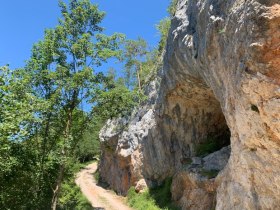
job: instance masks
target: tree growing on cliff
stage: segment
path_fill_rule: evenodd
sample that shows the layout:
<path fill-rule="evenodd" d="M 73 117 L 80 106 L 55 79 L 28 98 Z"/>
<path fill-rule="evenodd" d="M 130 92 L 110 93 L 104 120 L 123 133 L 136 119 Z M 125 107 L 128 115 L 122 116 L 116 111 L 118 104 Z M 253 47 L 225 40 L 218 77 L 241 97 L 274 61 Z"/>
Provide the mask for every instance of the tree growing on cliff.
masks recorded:
<path fill-rule="evenodd" d="M 169 5 L 167 10 L 170 16 L 174 16 L 174 15 L 176 11 L 176 7 L 178 3 L 179 0 L 171 0 L 171 1 Z"/>
<path fill-rule="evenodd" d="M 126 86 L 130 89 L 135 88 L 141 91 L 143 87 L 143 85 L 147 84 L 150 80 L 154 79 L 158 71 L 162 66 L 162 62 L 167 42 L 168 35 L 170 28 L 171 24 L 171 20 L 175 13 L 177 4 L 178 4 L 178 0 L 171 0 L 167 10 L 168 14 L 169 12 L 169 17 L 164 18 L 155 26 L 158 31 L 160 36 L 160 40 L 157 47 L 152 50 L 148 49 L 148 46 L 144 39 L 140 38 L 136 40 L 127 40 L 125 44 L 124 54 L 125 66 L 125 76 Z"/>
<path fill-rule="evenodd" d="M 160 36 L 160 41 L 158 45 L 158 55 L 162 57 L 163 57 L 163 53 L 164 53 L 167 41 L 168 34 L 170 27 L 171 23 L 171 19 L 168 17 L 167 17 L 163 19 L 156 25 L 156 27 L 159 32 Z"/>
<path fill-rule="evenodd" d="M 124 57 L 125 60 L 126 82 L 127 87 L 130 88 L 134 81 L 135 76 L 136 78 L 137 86 L 139 91 L 143 90 L 142 89 L 142 85 L 141 78 L 143 70 L 142 65 L 142 61 L 145 55 L 148 53 L 147 48 L 147 44 L 145 40 L 141 38 L 136 39 L 138 40 L 127 40 L 125 44 Z"/>

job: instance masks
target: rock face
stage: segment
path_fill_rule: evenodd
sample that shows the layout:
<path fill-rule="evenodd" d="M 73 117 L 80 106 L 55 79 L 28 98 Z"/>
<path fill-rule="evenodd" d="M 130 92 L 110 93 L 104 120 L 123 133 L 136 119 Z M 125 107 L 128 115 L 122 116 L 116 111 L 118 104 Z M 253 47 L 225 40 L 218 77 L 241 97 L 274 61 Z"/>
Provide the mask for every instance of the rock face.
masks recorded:
<path fill-rule="evenodd" d="M 154 107 L 157 96 L 157 89 L 159 85 L 157 81 L 153 81 L 146 89 L 147 95 L 149 96 L 146 104 L 137 110 L 127 119 L 122 118 L 109 121 L 107 123 L 102 129 L 100 133 L 102 155 L 99 167 L 100 177 L 106 182 L 115 190 L 119 193 L 125 194 L 131 186 L 136 186 L 139 191 L 143 190 L 147 185 L 142 173 L 142 168 L 149 164 L 144 162 L 143 153 L 143 148 L 142 144 L 147 144 L 146 147 L 149 148 L 154 144 L 150 140 L 151 132 L 151 128 L 155 127 Z M 154 134 L 155 139 L 157 134 L 157 133 Z"/>
<path fill-rule="evenodd" d="M 103 151 L 100 166 L 101 177 L 119 192 L 125 194 L 130 186 L 143 185 L 144 181 L 149 186 L 160 184 L 166 177 L 174 176 L 172 188 L 173 197 L 183 209 L 206 209 L 210 206 L 220 210 L 231 209 L 280 209 L 280 44 L 280 0 L 179 0 L 176 13 L 173 19 L 168 39 L 164 65 L 158 90 L 158 96 L 156 101 L 156 94 L 152 94 L 151 101 L 123 123 L 109 122 L 100 134 Z M 219 167 L 220 172 L 216 178 L 206 178 L 186 169 L 190 164 L 190 160 L 199 161 L 195 158 L 198 146 L 207 142 L 210 137 L 217 140 L 220 146 L 225 146 L 229 143 L 228 132 L 230 129 L 230 138 L 231 152 L 229 159 L 225 158 L 226 166 L 222 169 L 225 163 L 209 162 L 199 167 Z M 180 185 L 180 189 L 175 188 Z"/>
<path fill-rule="evenodd" d="M 172 197 L 175 202 L 184 209 L 206 209 L 204 210 L 214 209 L 216 204 L 216 195 L 217 185 L 215 182 L 215 178 L 218 172 L 222 170 L 226 165 L 230 155 L 230 148 L 231 147 L 227 146 L 218 151 L 211 154 L 203 158 L 197 157 L 193 157 L 190 164 L 184 167 L 184 168 L 174 175 L 172 184 L 171 189 Z"/>

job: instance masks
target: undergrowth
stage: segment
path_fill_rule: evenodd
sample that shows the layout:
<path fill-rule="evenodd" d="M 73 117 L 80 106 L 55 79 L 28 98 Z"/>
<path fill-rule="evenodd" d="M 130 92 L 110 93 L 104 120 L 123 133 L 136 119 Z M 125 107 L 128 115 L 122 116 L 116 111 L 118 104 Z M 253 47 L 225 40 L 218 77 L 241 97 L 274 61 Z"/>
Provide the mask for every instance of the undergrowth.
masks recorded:
<path fill-rule="evenodd" d="M 83 169 L 88 165 L 92 163 L 96 162 L 96 160 L 92 160 L 92 161 L 81 163 L 76 163 L 72 165 L 71 170 L 67 173 L 69 173 L 69 178 L 65 180 L 64 181 L 62 185 L 58 206 L 58 210 L 92 210 L 93 208 L 90 203 L 87 199 L 81 192 L 78 186 L 74 182 L 76 174 L 82 169 Z"/>
<path fill-rule="evenodd" d="M 196 155 L 202 157 L 206 156 L 212 153 L 221 149 L 226 146 L 230 145 L 230 132 L 229 130 L 225 130 L 220 136 L 214 137 L 209 137 L 202 143 L 197 145 L 196 150 Z"/>
<path fill-rule="evenodd" d="M 217 176 L 219 172 L 219 170 L 215 170 L 214 169 L 210 170 L 203 170 L 199 173 L 201 173 L 201 175 L 208 177 L 210 179 L 211 179 Z"/>
<path fill-rule="evenodd" d="M 216 151 L 220 149 L 220 146 L 217 140 L 213 138 L 208 138 L 204 143 L 197 145 L 196 151 L 196 155 L 199 156 L 205 156 Z"/>
<path fill-rule="evenodd" d="M 95 170 L 97 171 L 93 174 L 96 181 L 99 182 L 100 182 L 100 174 L 98 170 Z"/>
<path fill-rule="evenodd" d="M 131 207 L 137 210 L 162 210 L 160 209 L 169 210 L 175 210 L 179 209 L 175 207 L 171 200 L 171 194 L 170 190 L 172 179 L 168 177 L 161 186 L 152 189 L 146 190 L 146 191 L 142 193 L 138 193 L 136 192 L 134 186 L 129 189 L 127 197 L 128 197 L 128 202 Z"/>
<path fill-rule="evenodd" d="M 80 191 L 79 187 L 75 185 L 76 184 L 72 181 L 68 181 L 70 180 L 63 182 L 61 196 L 59 200 L 59 204 L 58 209 L 61 210 L 91 210 L 93 209 L 90 203 L 87 199 Z"/>

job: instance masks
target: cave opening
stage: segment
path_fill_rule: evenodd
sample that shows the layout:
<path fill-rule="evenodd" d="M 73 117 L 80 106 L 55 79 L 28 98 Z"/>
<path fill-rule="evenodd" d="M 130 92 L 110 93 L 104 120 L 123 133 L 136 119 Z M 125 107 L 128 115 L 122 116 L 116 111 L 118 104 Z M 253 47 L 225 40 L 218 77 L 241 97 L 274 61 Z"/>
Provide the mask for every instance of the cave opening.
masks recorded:
<path fill-rule="evenodd" d="M 162 131 L 170 136 L 170 149 L 172 165 L 174 168 L 174 172 L 171 190 L 172 198 L 179 206 L 184 206 L 188 210 L 196 200 L 199 200 L 198 204 L 204 206 L 208 209 L 214 209 L 216 204 L 216 198 L 217 186 L 214 181 L 218 175 L 225 169 L 231 154 L 231 150 L 230 146 L 231 142 L 231 134 L 222 107 L 223 102 L 219 102 L 224 97 L 216 95 L 212 89 L 201 80 L 189 81 L 175 87 L 167 97 L 167 108 L 165 114 L 165 126 Z"/>
<path fill-rule="evenodd" d="M 169 112 L 167 117 L 168 119 L 168 125 L 171 129 L 170 142 L 171 142 L 170 151 L 173 154 L 176 168 L 194 163 L 196 158 L 204 159 L 200 162 L 207 163 L 207 157 L 215 156 L 216 159 L 224 164 L 217 163 L 218 166 L 213 166 L 213 170 L 222 170 L 228 161 L 230 154 L 230 138 L 231 134 L 220 104 L 213 92 L 209 87 L 201 83 L 196 83 L 196 86 L 187 84 L 177 86 L 169 96 L 168 101 Z M 212 157 L 211 162 L 212 166 L 216 164 Z M 220 161 L 221 157 L 223 160 Z"/>
<path fill-rule="evenodd" d="M 230 130 L 228 129 L 220 131 L 219 132 L 215 134 L 211 134 L 205 139 L 201 142 L 196 145 L 195 148 L 195 156 L 204 157 L 221 149 L 230 145 Z"/>

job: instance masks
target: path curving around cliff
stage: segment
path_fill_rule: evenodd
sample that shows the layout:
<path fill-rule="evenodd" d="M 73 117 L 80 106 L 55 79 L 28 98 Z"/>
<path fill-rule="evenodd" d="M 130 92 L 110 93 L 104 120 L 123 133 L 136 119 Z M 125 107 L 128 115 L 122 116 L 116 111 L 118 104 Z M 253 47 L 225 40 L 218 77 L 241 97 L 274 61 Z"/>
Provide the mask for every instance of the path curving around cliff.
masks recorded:
<path fill-rule="evenodd" d="M 111 191 L 98 186 L 96 180 L 95 180 L 93 175 L 94 173 L 97 169 L 97 163 L 92 163 L 87 166 L 80 171 L 77 175 L 77 177 L 75 181 L 76 183 L 80 188 L 85 197 L 89 200 L 92 205 L 94 209 L 103 210 L 103 209 L 108 210 L 133 210 L 125 204 L 125 202 L 124 198 L 115 194 Z"/>

